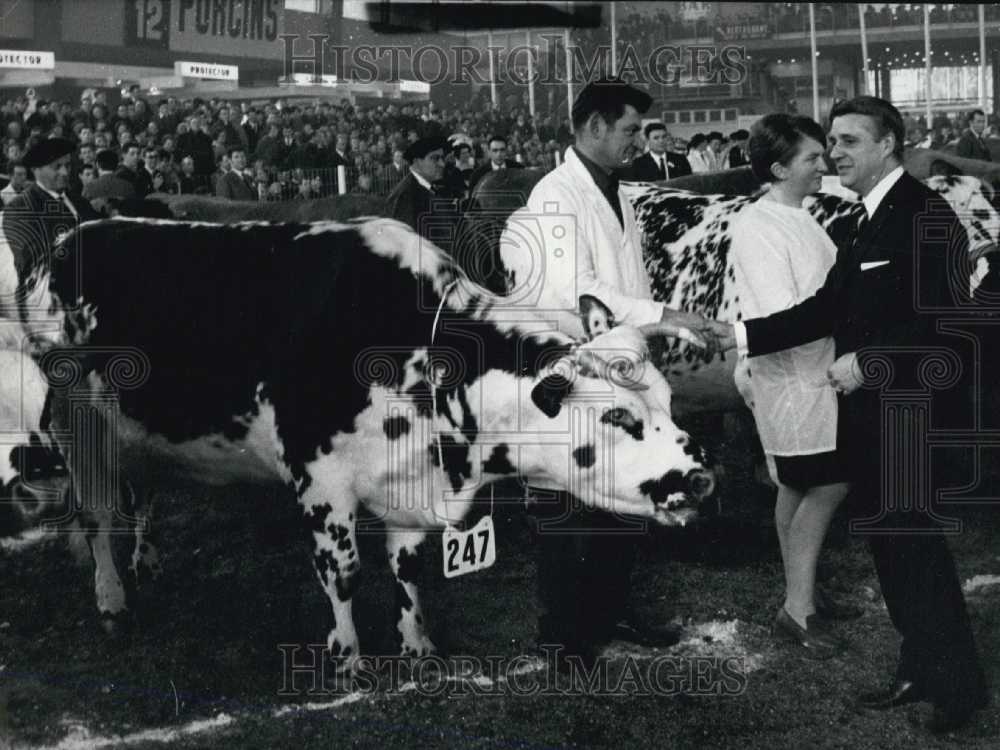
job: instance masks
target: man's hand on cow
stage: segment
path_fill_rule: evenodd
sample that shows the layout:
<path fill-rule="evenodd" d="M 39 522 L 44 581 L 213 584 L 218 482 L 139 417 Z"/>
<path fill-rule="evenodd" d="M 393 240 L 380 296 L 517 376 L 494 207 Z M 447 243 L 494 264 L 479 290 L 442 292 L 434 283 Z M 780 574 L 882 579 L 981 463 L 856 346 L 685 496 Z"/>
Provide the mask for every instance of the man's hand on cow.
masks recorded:
<path fill-rule="evenodd" d="M 863 378 L 857 360 L 856 353 L 850 352 L 838 358 L 827 371 L 827 376 L 830 384 L 838 393 L 850 394 L 863 384 Z"/>

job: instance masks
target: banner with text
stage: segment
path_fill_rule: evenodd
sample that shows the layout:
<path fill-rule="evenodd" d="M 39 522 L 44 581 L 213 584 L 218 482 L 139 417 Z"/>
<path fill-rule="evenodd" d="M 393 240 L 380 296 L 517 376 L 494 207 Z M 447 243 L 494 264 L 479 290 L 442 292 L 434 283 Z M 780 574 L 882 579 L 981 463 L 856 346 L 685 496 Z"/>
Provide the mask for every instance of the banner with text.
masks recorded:
<path fill-rule="evenodd" d="M 281 59 L 285 52 L 279 38 L 284 31 L 284 0 L 125 0 L 125 43 L 130 46 L 162 47 L 173 51 L 207 53 L 219 56 L 245 57 Z"/>

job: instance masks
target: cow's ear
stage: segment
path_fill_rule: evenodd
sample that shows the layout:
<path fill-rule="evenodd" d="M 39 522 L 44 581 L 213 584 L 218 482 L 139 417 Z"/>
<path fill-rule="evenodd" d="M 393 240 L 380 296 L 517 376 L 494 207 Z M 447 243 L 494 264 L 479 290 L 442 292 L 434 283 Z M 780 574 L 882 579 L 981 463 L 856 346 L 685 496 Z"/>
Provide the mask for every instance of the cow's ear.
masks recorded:
<path fill-rule="evenodd" d="M 547 417 L 554 418 L 560 412 L 563 400 L 572 388 L 572 382 L 560 374 L 549 374 L 533 388 L 531 396 L 534 403 Z"/>
<path fill-rule="evenodd" d="M 589 341 L 597 336 L 610 330 L 615 326 L 614 316 L 610 309 L 599 299 L 591 295 L 581 295 L 578 301 L 579 313 Z"/>

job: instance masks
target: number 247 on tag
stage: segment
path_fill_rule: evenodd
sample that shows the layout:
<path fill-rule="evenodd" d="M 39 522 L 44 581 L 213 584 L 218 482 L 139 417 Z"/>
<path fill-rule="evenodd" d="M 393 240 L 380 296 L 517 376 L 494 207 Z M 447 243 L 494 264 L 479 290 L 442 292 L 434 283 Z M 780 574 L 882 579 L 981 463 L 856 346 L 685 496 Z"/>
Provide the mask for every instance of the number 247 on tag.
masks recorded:
<path fill-rule="evenodd" d="M 443 571 L 446 578 L 456 577 L 491 567 L 494 563 L 496 558 L 494 527 L 490 516 L 484 516 L 477 524 L 467 531 L 461 531 L 451 528 L 446 528 L 443 534 Z"/>

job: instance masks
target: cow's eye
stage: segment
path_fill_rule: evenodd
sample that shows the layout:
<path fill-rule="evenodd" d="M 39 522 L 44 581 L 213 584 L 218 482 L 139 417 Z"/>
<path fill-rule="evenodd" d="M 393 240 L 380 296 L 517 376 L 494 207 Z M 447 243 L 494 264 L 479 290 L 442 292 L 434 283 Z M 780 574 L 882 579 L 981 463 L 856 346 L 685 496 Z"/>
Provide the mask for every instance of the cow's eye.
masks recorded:
<path fill-rule="evenodd" d="M 643 439 L 643 421 L 636 418 L 629 409 L 622 407 L 616 407 L 606 410 L 603 414 L 600 421 L 617 427 L 621 427 L 625 432 L 637 440 Z"/>

